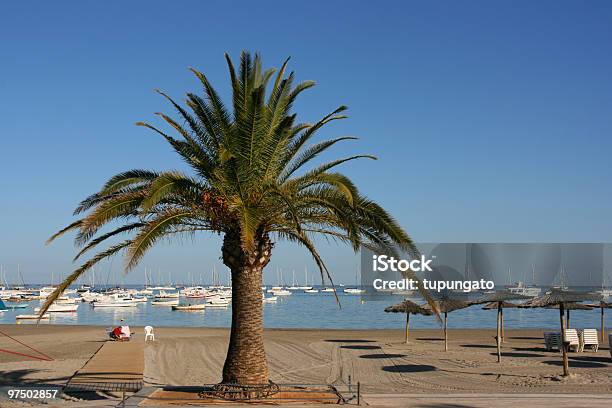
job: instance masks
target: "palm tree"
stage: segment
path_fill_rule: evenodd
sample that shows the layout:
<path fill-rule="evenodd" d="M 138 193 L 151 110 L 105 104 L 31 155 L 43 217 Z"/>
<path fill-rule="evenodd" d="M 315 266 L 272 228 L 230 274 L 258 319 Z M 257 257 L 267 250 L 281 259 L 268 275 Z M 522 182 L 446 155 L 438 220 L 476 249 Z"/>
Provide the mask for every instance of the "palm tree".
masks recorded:
<path fill-rule="evenodd" d="M 178 171 L 129 170 L 111 177 L 101 189 L 81 202 L 73 213 L 82 217 L 50 237 L 49 242 L 69 231 L 76 231 L 76 243 L 82 247 L 75 257 L 75 261 L 105 242 L 108 246 L 86 261 L 64 280 L 41 309 L 41 314 L 76 279 L 99 262 L 116 254 L 124 254 L 126 271 L 133 269 L 152 246 L 160 240 L 205 232 L 223 235 L 222 260 L 231 270 L 233 295 L 231 335 L 222 380 L 224 384 L 269 384 L 269 374 L 263 340 L 262 297 L 262 271 L 269 262 L 275 240 L 287 240 L 305 247 L 313 258 L 322 276 L 333 284 L 332 278 L 312 239 L 317 235 L 350 244 L 356 252 L 361 245 L 391 251 L 398 247 L 412 254 L 418 253 L 410 238 L 390 215 L 375 202 L 364 197 L 348 177 L 333 170 L 342 163 L 361 158 L 376 159 L 368 154 L 343 158 L 315 166 L 310 165 L 321 153 L 340 142 L 355 139 L 351 137 L 342 137 L 311 144 L 316 133 L 327 124 L 344 118 L 345 106 L 341 106 L 314 124 L 298 122 L 292 106 L 298 95 L 315 84 L 311 81 L 294 84 L 294 73 L 286 75 L 287 59 L 276 74 L 274 69 L 263 70 L 260 56 L 242 52 L 238 72 L 226 53 L 232 92 L 233 111 L 228 110 L 203 73 L 191 69 L 202 84 L 205 96 L 187 93 L 184 107 L 159 90 L 177 112 L 180 122 L 162 113 L 158 114 L 179 137 L 172 136 L 149 123 L 137 122 L 162 136 L 191 169 L 191 175 Z M 116 237 L 127 234 L 127 239 L 119 242 Z M 103 226 L 110 226 L 110 231 L 102 232 Z"/>

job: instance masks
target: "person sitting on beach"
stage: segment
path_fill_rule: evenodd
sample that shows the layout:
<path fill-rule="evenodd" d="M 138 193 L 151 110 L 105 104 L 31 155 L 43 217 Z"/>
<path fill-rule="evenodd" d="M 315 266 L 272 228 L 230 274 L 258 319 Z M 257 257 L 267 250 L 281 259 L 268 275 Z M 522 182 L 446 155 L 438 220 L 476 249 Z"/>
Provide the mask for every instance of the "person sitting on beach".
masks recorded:
<path fill-rule="evenodd" d="M 117 340 L 121 338 L 122 331 L 122 327 L 120 326 L 116 327 L 110 332 L 110 337 L 115 340 Z"/>

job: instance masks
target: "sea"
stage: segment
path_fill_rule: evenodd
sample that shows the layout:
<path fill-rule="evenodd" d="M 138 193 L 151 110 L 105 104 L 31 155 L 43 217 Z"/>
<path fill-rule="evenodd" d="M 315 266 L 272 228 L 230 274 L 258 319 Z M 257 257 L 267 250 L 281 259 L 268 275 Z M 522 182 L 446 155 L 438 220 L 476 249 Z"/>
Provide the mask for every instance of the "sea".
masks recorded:
<path fill-rule="evenodd" d="M 402 329 L 405 324 L 405 315 L 401 313 L 386 313 L 384 309 L 403 300 L 404 296 L 388 295 L 373 300 L 361 296 L 338 293 L 339 304 L 332 293 L 307 294 L 296 290 L 291 296 L 279 297 L 277 303 L 263 303 L 264 326 L 268 328 L 347 329 Z M 169 306 L 152 306 L 150 301 L 133 307 L 119 308 L 93 308 L 89 303 L 81 303 L 76 313 L 51 313 L 51 318 L 39 324 L 91 325 L 110 326 L 118 325 L 122 319 L 129 325 L 143 326 L 194 327 L 229 327 L 231 323 L 231 306 L 224 308 L 207 308 L 203 311 L 173 311 Z M 559 311 L 554 309 L 504 309 L 504 323 L 506 328 L 526 328 L 559 329 Z M 496 310 L 482 310 L 482 305 L 475 305 L 448 314 L 448 328 L 496 328 Z M 584 311 L 571 311 L 570 322 L 572 328 L 600 328 L 600 309 Z M 19 314 L 34 314 L 34 308 L 42 305 L 38 299 L 28 302 L 28 308 L 0 312 L 0 324 L 16 324 L 15 316 Z M 432 316 L 413 315 L 410 320 L 411 328 L 440 328 L 440 323 Z M 608 309 L 605 318 L 606 327 L 612 328 L 612 309 Z M 197 303 L 197 300 L 181 298 L 181 303 Z M 21 324 L 35 324 L 35 321 L 20 320 Z"/>

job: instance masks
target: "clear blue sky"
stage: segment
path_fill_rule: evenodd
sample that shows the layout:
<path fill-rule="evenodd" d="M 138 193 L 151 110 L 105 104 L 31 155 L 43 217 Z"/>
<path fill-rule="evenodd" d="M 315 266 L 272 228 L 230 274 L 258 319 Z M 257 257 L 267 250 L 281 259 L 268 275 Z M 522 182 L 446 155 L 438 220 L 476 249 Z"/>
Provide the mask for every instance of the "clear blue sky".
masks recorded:
<path fill-rule="evenodd" d="M 267 66 L 277 66 L 290 54 L 299 79 L 315 79 L 319 86 L 305 95 L 296 107 L 303 120 L 312 121 L 342 103 L 350 106 L 350 119 L 330 127 L 322 136 L 359 135 L 361 140 L 335 150 L 338 157 L 363 151 L 379 155 L 380 161 L 348 165 L 344 170 L 358 182 L 363 192 L 387 206 L 416 241 L 588 242 L 612 240 L 612 203 L 610 154 L 612 145 L 612 2 L 606 1 L 404 2 L 311 1 L 294 4 L 290 2 L 141 2 L 17 2 L 0 4 L 0 260 L 12 280 L 19 263 L 28 281 L 40 281 L 69 272 L 74 251 L 70 238 L 45 248 L 44 239 L 72 220 L 71 213 L 78 201 L 96 190 L 107 177 L 130 168 L 166 169 L 183 167 L 161 139 L 132 123 L 141 120 L 155 121 L 154 111 L 172 111 L 152 89 L 160 88 L 177 97 L 200 88 L 186 67 L 193 66 L 205 72 L 225 96 L 228 88 L 224 52 L 237 56 L 242 49 L 261 51 Z M 219 266 L 219 241 L 203 238 L 177 245 L 163 245 L 144 260 L 142 264 L 176 277 L 209 272 L 214 262 Z M 352 283 L 357 262 L 348 250 L 324 245 L 322 251 L 339 280 Z M 305 263 L 314 271 L 306 254 L 279 244 L 272 265 L 302 276 Z M 144 276 L 140 267 L 127 280 L 141 282 Z M 115 259 L 113 269 L 119 272 L 121 261 Z"/>

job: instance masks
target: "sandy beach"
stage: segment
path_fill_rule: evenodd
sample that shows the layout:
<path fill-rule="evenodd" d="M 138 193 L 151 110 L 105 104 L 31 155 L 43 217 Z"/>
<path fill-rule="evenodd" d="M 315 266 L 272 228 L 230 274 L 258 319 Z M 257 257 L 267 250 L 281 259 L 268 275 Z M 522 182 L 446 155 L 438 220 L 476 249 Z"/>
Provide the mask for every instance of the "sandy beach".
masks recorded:
<path fill-rule="evenodd" d="M 561 378 L 561 360 L 558 352 L 545 352 L 541 330 L 507 330 L 501 365 L 496 363 L 493 330 L 452 330 L 449 334 L 449 351 L 444 353 L 440 330 L 412 330 L 410 344 L 404 344 L 402 330 L 292 330 L 266 329 L 266 344 L 272 380 L 278 383 L 321 383 L 343 385 L 351 378 L 352 383 L 361 382 L 362 393 L 385 394 L 509 393 L 558 394 L 571 393 L 612 394 L 612 364 L 607 344 L 603 344 L 597 352 L 570 353 L 570 363 L 573 375 L 569 378 Z M 4 384 L 63 384 L 92 357 L 105 342 L 104 328 L 95 326 L 3 325 L 1 331 L 55 358 L 50 362 L 0 352 L 0 381 Z M 211 328 L 163 328 L 155 328 L 156 341 L 143 344 L 144 362 L 144 380 L 146 385 L 193 385 L 218 382 L 227 347 L 228 330 Z M 0 340 L 0 348 L 28 354 L 33 353 L 3 336 Z M 142 328 L 134 328 L 137 334 L 134 341 L 143 343 Z"/>

